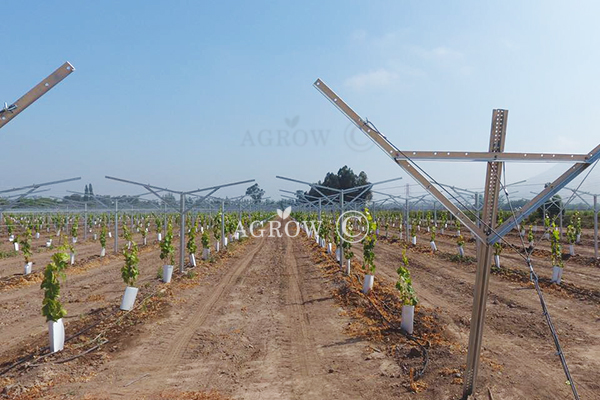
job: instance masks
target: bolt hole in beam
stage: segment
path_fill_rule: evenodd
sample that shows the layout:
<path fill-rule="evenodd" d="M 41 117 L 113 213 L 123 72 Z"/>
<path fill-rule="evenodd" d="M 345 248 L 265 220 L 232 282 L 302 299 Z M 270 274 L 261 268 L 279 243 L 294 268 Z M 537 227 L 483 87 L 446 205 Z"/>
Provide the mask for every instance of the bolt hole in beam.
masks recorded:
<path fill-rule="evenodd" d="M 66 62 L 48 76 L 15 102 L 12 106 L 7 109 L 0 109 L 0 114 L 5 114 L 5 111 L 10 111 L 10 115 L 2 115 L 0 118 L 0 129 L 19 114 L 60 82 L 67 76 L 71 74 L 75 69 L 70 63 Z"/>

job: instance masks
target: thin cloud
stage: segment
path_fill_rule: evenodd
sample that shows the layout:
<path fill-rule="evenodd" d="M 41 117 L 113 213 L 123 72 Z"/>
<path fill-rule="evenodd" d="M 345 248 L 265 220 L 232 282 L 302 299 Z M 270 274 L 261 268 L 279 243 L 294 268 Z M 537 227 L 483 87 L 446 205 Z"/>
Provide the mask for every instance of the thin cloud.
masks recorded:
<path fill-rule="evenodd" d="M 365 73 L 359 73 L 347 79 L 344 84 L 349 87 L 355 90 L 360 90 L 366 88 L 376 88 L 385 87 L 390 85 L 397 81 L 398 77 L 398 74 L 383 68 Z"/>
<path fill-rule="evenodd" d="M 440 46 L 432 49 L 427 49 L 420 47 L 416 47 L 416 53 L 422 57 L 428 59 L 433 59 L 442 61 L 449 60 L 457 60 L 463 57 L 462 53 L 453 49 L 449 47 L 444 46 Z"/>

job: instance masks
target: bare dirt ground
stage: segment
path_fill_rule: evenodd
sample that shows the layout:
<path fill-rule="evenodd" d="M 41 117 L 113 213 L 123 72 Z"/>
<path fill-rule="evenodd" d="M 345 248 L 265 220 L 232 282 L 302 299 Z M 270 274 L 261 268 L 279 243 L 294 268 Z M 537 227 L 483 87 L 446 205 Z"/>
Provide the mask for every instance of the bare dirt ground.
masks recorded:
<path fill-rule="evenodd" d="M 376 286 L 369 296 L 361 295 L 360 247 L 356 246 L 353 274 L 346 278 L 333 260 L 309 238 L 255 238 L 232 246 L 212 263 L 203 262 L 189 274 L 176 277 L 171 285 L 160 284 L 155 274 L 161 263 L 156 245 L 147 247 L 140 257 L 140 292 L 137 309 L 129 315 L 117 310 L 124 286 L 119 276 L 122 257 L 89 260 L 70 272 L 62 296 L 73 319 L 67 324 L 67 334 L 83 329 L 91 329 L 69 343 L 63 355 L 33 357 L 0 377 L 6 398 L 120 399 L 124 398 L 265 399 L 357 399 L 455 399 L 460 398 L 470 319 L 475 265 L 470 262 L 457 263 L 449 258 L 456 250 L 453 237 L 438 237 L 439 254 L 432 255 L 428 249 L 427 235 L 419 234 L 419 246 L 409 248 L 411 271 L 420 302 L 415 319 L 416 343 L 398 332 L 400 306 L 395 291 L 396 269 L 400 262 L 402 243 L 380 238 L 376 246 Z M 569 392 L 534 290 L 515 273 L 496 273 L 491 278 L 483 357 L 476 399 L 488 399 L 488 387 L 496 399 L 544 399 L 569 398 Z M 597 370 L 600 366 L 599 299 L 585 291 L 576 292 L 580 285 L 592 290 L 596 286 L 582 277 L 571 278 L 568 268 L 564 275 L 574 290 L 556 289 L 545 283 L 546 298 L 582 398 L 600 398 Z M 0 371 L 47 343 L 47 329 L 39 311 L 41 296 L 38 283 L 24 283 L 0 289 L 0 316 L 5 325 L 0 325 Z M 519 271 L 522 267 L 507 255 L 502 259 L 508 271 Z M 110 341 L 95 349 L 87 344 L 96 336 Z M 591 276 L 598 272 L 595 266 L 576 265 Z M 416 375 L 422 370 L 424 353 L 429 363 L 421 380 Z M 467 255 L 474 255 L 474 243 L 467 244 Z M 86 348 L 95 350 L 71 361 Z"/>
<path fill-rule="evenodd" d="M 502 256 L 502 268 L 491 277 L 483 354 L 484 360 L 481 370 L 479 388 L 489 387 L 502 399 L 538 398 L 542 399 L 565 398 L 572 396 L 553 346 L 553 342 L 543 316 L 538 297 L 532 286 L 526 283 L 528 276 L 514 275 L 511 271 L 528 271 L 520 257 L 506 250 Z M 597 380 L 597 372 L 600 365 L 600 333 L 598 329 L 600 318 L 600 299 L 597 295 L 600 268 L 576 262 L 576 257 L 571 259 L 565 268 L 566 290 L 550 284 L 551 267 L 549 262 L 534 256 L 534 264 L 541 277 L 545 298 L 556 327 L 574 378 L 582 398 L 600 398 L 600 386 Z M 475 263 L 451 261 L 451 256 L 457 253 L 455 238 L 437 235 L 436 242 L 440 251 L 436 255 L 431 254 L 427 233 L 420 233 L 418 246 L 409 246 L 408 255 L 411 261 L 411 272 L 416 290 L 423 305 L 434 307 L 448 318 L 448 329 L 456 334 L 456 340 L 464 349 L 467 344 L 472 304 Z M 382 280 L 396 281 L 395 269 L 401 262 L 401 251 L 405 243 L 381 238 L 376 247 L 377 276 Z M 466 256 L 475 256 L 475 243 L 467 243 Z"/>
<path fill-rule="evenodd" d="M 101 367 L 88 372 L 84 383 L 72 376 L 76 363 L 87 363 L 82 359 L 66 365 L 52 365 L 53 374 L 60 375 L 62 366 L 73 381 L 49 386 L 43 395 L 61 398 L 152 398 L 166 391 L 216 391 L 235 398 L 394 398 L 405 391 L 395 377 L 401 374 L 400 366 L 380 352 L 375 354 L 368 341 L 347 336 L 343 331 L 352 321 L 342 311 L 333 296 L 331 284 L 324 278 L 300 240 L 285 237 L 256 239 L 242 245 L 236 254 L 210 273 L 202 274 L 180 287 L 174 286 L 167 311 L 153 322 L 141 325 L 123 347 L 106 358 Z M 46 369 L 37 366 L 25 374 L 41 374 Z M 122 284 L 115 296 L 122 294 Z"/>

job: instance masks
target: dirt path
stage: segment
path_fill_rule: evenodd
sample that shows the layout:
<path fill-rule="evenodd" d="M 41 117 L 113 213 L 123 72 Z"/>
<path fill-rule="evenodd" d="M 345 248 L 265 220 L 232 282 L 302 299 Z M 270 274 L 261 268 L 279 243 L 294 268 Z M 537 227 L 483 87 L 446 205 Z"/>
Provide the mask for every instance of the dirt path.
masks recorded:
<path fill-rule="evenodd" d="M 545 398 L 569 398 L 570 390 L 565 384 L 565 379 L 550 336 L 542 315 L 538 298 L 535 291 L 493 275 L 490 282 L 490 293 L 484 338 L 483 359 L 478 388 L 490 386 L 501 399 Z M 412 248 L 407 252 L 411 262 L 411 272 L 417 294 L 424 305 L 437 308 L 447 317 L 448 328 L 455 333 L 456 341 L 466 349 L 473 296 L 474 266 L 455 263 Z M 596 372 L 600 366 L 600 334 L 597 330 L 600 312 L 598 304 L 581 302 L 575 299 L 547 294 L 546 298 L 574 377 L 583 398 L 594 398 L 600 391 Z M 401 262 L 401 245 L 379 241 L 376 246 L 377 278 L 394 281 L 398 278 L 394 271 Z M 360 250 L 356 248 L 355 253 L 361 258 Z"/>
<path fill-rule="evenodd" d="M 101 398 L 141 398 L 165 391 L 203 391 L 216 390 L 233 398 L 256 399 L 302 399 L 397 398 L 406 392 L 393 377 L 403 374 L 397 364 L 382 354 L 375 356 L 368 342 L 350 338 L 343 333 L 350 320 L 342 315 L 332 295 L 334 289 L 314 263 L 300 239 L 283 237 L 257 239 L 248 244 L 241 255 L 233 258 L 216 273 L 208 276 L 198 285 L 176 294 L 171 312 L 158 322 L 144 326 L 141 334 L 130 342 L 129 346 L 107 363 L 89 383 L 61 386 L 54 389 L 54 393 L 68 393 L 77 398 L 93 394 Z"/>

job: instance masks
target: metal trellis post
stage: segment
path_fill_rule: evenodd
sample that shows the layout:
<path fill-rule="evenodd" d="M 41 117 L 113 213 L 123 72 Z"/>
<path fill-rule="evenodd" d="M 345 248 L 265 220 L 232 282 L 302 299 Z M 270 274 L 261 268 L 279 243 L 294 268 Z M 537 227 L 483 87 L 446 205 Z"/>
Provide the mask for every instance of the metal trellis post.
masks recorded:
<path fill-rule="evenodd" d="M 395 146 L 367 120 L 363 119 L 319 78 L 313 85 L 322 94 L 362 131 L 374 141 L 388 156 L 436 199 L 481 242 L 478 251 L 478 265 L 476 275 L 475 292 L 466 372 L 464 381 L 463 400 L 473 394 L 477 373 L 485 312 L 485 303 L 491 263 L 491 246 L 500 240 L 525 218 L 589 167 L 600 159 L 600 145 L 585 154 L 504 153 L 504 142 L 507 110 L 494 110 L 489 152 L 403 151 Z M 488 163 L 484 199 L 483 226 L 478 226 L 479 220 L 475 223 L 447 197 L 437 187 L 442 186 L 417 165 L 415 160 L 433 160 L 483 161 Z M 573 163 L 565 172 L 546 187 L 509 219 L 496 228 L 496 220 L 502 161 L 567 162 Z M 570 388 L 578 399 L 576 387 L 561 357 Z M 459 201 L 449 193 L 454 201 Z M 555 344 L 560 347 L 555 339 Z"/>
<path fill-rule="evenodd" d="M 115 217 L 114 236 L 114 254 L 118 254 L 118 231 L 119 233 L 118 224 L 118 200 L 115 200 Z"/>
<path fill-rule="evenodd" d="M 183 273 L 184 269 L 185 255 L 185 200 L 185 194 L 181 192 L 180 197 L 180 257 L 179 262 L 180 260 L 179 267 L 180 273 Z"/>
<path fill-rule="evenodd" d="M 594 244 L 595 258 L 598 259 L 598 214 L 597 199 L 597 195 L 593 195 L 594 216 Z"/>

